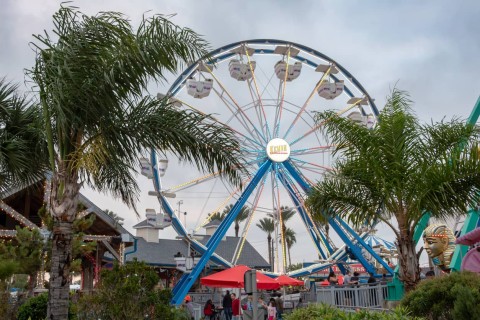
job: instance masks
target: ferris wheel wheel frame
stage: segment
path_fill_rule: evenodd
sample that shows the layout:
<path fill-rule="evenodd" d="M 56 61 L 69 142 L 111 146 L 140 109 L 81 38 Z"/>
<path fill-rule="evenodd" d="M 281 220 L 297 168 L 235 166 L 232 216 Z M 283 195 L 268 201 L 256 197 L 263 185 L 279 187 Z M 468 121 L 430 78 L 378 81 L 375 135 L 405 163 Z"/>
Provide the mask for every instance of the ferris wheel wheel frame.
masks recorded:
<path fill-rule="evenodd" d="M 155 190 L 161 205 L 172 220 L 172 225 L 176 232 L 192 244 L 194 248 L 203 255 L 190 274 L 185 274 L 173 290 L 172 304 L 179 304 L 210 258 L 223 266 L 232 266 L 229 262 L 214 253 L 217 245 L 226 233 L 239 211 L 267 171 L 275 164 L 285 169 L 293 180 L 288 181 L 286 177 L 279 177 L 292 200 L 297 206 L 300 202 L 292 186 L 295 181 L 306 193 L 312 187 L 302 176 L 289 161 L 289 151 L 286 157 L 270 157 L 267 146 L 268 159 L 260 165 L 254 177 L 221 224 L 217 230 L 204 246 L 188 235 L 186 230 L 170 205 L 161 192 L 161 182 L 158 172 L 156 154 L 154 149 L 151 153 L 151 161 L 154 171 L 153 178 Z M 379 114 L 373 100 L 359 82 L 342 66 L 327 56 L 317 51 L 302 45 L 287 41 L 271 39 L 257 39 L 233 43 L 212 51 L 208 57 L 211 68 L 215 64 L 231 58 L 237 54 L 233 49 L 248 45 L 285 46 L 296 49 L 300 53 L 305 53 L 305 57 L 296 53 L 292 58 L 312 68 L 318 68 L 319 64 L 315 63 L 308 55 L 335 66 L 342 74 L 356 89 L 362 93 L 376 118 Z M 360 245 L 368 251 L 369 247 L 364 242 L 365 235 L 358 235 L 342 219 L 330 218 L 329 223 L 340 237 L 344 243 L 350 247 L 354 253 L 369 272 L 374 272 L 373 266 L 362 256 Z M 208 64 L 205 68 L 205 56 L 192 64 L 181 74 L 169 89 L 167 96 L 173 98 L 186 83 L 190 79 L 202 68 L 209 69 Z M 317 227 L 304 210 L 300 209 L 299 212 L 303 222 L 311 232 L 311 236 L 320 251 L 320 241 L 326 242 L 321 232 L 315 235 L 312 230 Z M 338 250 L 334 252 L 332 248 L 328 248 L 329 255 L 339 261 L 346 260 L 346 254 Z M 253 49 L 254 54 L 278 54 L 275 50 L 266 48 Z M 386 263 L 370 248 L 372 256 L 383 263 L 388 272 L 392 272 Z M 354 100 L 354 95 L 349 87 L 345 85 L 344 93 Z M 334 74 L 328 75 L 335 81 L 340 81 Z M 325 264 L 319 267 L 324 268 L 329 264 Z M 344 271 L 343 264 L 338 265 Z M 299 204 L 296 208 L 303 208 Z M 313 271 L 318 269 L 309 268 Z M 297 272 L 297 276 L 302 273 Z"/>

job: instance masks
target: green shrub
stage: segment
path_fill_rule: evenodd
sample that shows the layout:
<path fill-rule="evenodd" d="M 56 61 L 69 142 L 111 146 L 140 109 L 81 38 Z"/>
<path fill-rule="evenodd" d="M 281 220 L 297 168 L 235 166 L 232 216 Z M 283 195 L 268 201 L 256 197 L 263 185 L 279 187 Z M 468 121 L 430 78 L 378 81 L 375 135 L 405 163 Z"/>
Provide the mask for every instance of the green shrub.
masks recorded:
<path fill-rule="evenodd" d="M 18 316 L 18 320 L 41 320 L 47 318 L 47 312 L 48 294 L 44 293 L 37 296 L 33 297 L 29 299 L 23 304 L 19 308 L 17 318 Z"/>
<path fill-rule="evenodd" d="M 171 306 L 170 301 L 172 296 L 170 290 L 156 290 L 155 287 L 159 279 L 155 271 L 144 263 L 134 261 L 123 266 L 115 265 L 112 270 L 103 270 L 100 278 L 101 280 L 95 292 L 91 295 L 82 296 L 77 305 L 78 311 L 78 319 L 83 319 L 87 320 L 94 319 L 110 320 L 125 319 L 133 320 L 148 319 L 176 320 L 189 319 L 185 315 L 184 311 Z"/>
<path fill-rule="evenodd" d="M 406 306 L 414 315 L 424 317 L 428 319 L 460 320 L 469 319 L 480 319 L 480 275 L 469 272 L 462 272 L 458 273 L 453 273 L 449 275 L 428 280 L 421 282 L 416 289 L 405 296 L 401 303 L 402 306 Z"/>
<path fill-rule="evenodd" d="M 307 307 L 294 310 L 291 314 L 284 315 L 284 320 L 312 320 L 316 319 L 333 320 L 413 320 L 419 318 L 410 317 L 409 314 L 405 308 L 398 308 L 389 313 L 364 310 L 353 312 L 346 312 L 332 306 L 323 304 L 312 304 Z"/>
<path fill-rule="evenodd" d="M 46 319 L 47 315 L 48 293 L 43 293 L 29 299 L 19 307 L 17 315 L 17 320 L 41 320 Z M 70 302 L 68 319 L 72 320 L 76 319 L 75 311 L 75 307 Z"/>

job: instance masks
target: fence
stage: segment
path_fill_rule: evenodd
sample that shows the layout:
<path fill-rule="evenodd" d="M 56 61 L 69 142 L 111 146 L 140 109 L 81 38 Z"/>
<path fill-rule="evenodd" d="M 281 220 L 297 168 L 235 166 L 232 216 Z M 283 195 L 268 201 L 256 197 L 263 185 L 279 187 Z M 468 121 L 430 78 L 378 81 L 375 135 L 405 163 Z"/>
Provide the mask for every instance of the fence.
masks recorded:
<path fill-rule="evenodd" d="M 378 309 L 383 309 L 385 306 L 385 300 L 387 297 L 387 284 L 376 284 L 374 285 L 340 286 L 330 286 L 324 287 L 316 285 L 316 299 L 313 301 L 320 303 L 324 303 L 334 305 L 342 309 L 355 309 L 359 308 Z M 308 296 L 306 301 L 312 301 L 312 295 Z"/>

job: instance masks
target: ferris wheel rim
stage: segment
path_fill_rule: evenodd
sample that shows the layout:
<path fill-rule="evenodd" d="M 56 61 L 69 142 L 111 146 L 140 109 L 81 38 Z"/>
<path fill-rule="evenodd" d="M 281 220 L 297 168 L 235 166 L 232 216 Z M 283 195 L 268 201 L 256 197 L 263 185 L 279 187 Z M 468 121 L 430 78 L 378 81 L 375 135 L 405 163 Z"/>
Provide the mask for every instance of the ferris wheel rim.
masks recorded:
<path fill-rule="evenodd" d="M 220 62 L 236 54 L 227 51 L 239 46 L 251 44 L 262 45 L 290 45 L 299 49 L 318 58 L 332 63 L 351 81 L 353 85 L 357 87 L 367 98 L 375 117 L 379 117 L 379 112 L 372 98 L 367 91 L 355 77 L 344 67 L 336 61 L 328 56 L 312 48 L 293 42 L 284 40 L 272 39 L 250 39 L 231 43 L 211 51 L 207 55 L 203 56 L 192 63 L 179 75 L 167 91 L 167 95 L 172 96 L 176 94 L 176 89 L 181 86 L 182 83 L 186 81 L 195 70 L 201 62 L 207 58 L 223 52 L 228 53 L 228 56 L 222 57 L 219 62 Z M 344 91 L 351 97 L 355 96 L 348 90 Z M 315 67 L 318 65 L 314 65 L 307 63 L 310 67 Z M 336 77 L 332 74 L 332 78 L 336 80 Z M 307 60 L 303 62 L 311 62 Z"/>

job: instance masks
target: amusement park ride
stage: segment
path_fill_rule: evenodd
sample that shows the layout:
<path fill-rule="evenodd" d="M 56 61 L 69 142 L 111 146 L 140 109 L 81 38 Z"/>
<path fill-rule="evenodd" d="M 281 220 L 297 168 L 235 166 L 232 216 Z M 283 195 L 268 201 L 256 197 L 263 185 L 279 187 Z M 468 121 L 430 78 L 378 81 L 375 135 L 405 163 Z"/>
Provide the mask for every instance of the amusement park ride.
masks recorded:
<path fill-rule="evenodd" d="M 329 109 L 333 109 L 361 125 L 371 128 L 376 124 L 378 112 L 373 100 L 358 81 L 342 66 L 327 56 L 306 46 L 281 40 L 262 39 L 233 43 L 212 51 L 208 59 L 202 59 L 192 64 L 177 78 L 166 95 L 177 107 L 196 110 L 211 115 L 209 119 L 225 124 L 235 132 L 245 158 L 244 166 L 249 171 L 243 178 L 242 188 L 235 188 L 220 180 L 219 172 L 191 180 L 171 188 L 164 188 L 160 179 L 165 173 L 167 162 L 156 158 L 162 151 L 152 150 L 150 158 L 142 163 L 142 173 L 153 180 L 155 191 L 148 193 L 157 197 L 160 203 L 161 213 L 158 222 L 163 227 L 171 224 L 177 234 L 187 240 L 191 248 L 202 255 L 190 271 L 184 274 L 173 290 L 172 304 L 180 304 L 197 279 L 209 260 L 226 267 L 234 265 L 240 254 L 244 240 L 240 242 L 232 261 L 227 261 L 214 252 L 244 205 L 252 207 L 241 238 L 245 239 L 255 214 L 269 213 L 272 217 L 277 218 L 276 225 L 280 237 L 282 257 L 276 259 L 275 272 L 285 271 L 286 259 L 286 246 L 283 233 L 280 209 L 283 205 L 294 206 L 322 262 L 288 273 L 293 277 L 303 276 L 337 265 L 341 272 L 345 272 L 349 257 L 353 257 L 369 272 L 375 273 L 379 266 L 392 276 L 396 273 L 383 258 L 382 250 L 375 250 L 367 242 L 374 225 L 363 232 L 357 232 L 345 221 L 339 218 L 328 218 L 328 225 L 343 243 L 339 248 L 335 245 L 324 225 L 315 222 L 304 204 L 306 195 L 314 184 L 330 170 L 335 157 L 327 136 L 322 130 L 322 124 L 314 121 L 314 112 Z M 211 213 L 222 211 L 229 203 L 234 205 L 205 245 L 196 240 L 192 232 L 188 232 L 166 198 L 188 188 L 194 193 L 207 194 L 204 206 Z M 470 231 L 478 219 L 477 211 L 472 210 L 462 232 Z M 429 215 L 425 214 L 416 229 L 415 239 L 417 242 L 428 223 Z M 453 270 L 457 267 L 462 256 L 458 245 L 452 259 Z M 210 204 L 220 189 L 227 195 L 218 203 Z M 480 111 L 476 110 L 469 121 L 475 123 Z M 151 220 L 155 220 L 155 212 L 149 212 Z M 211 215 L 204 220 L 203 226 L 209 222 Z M 478 101 L 475 109 L 480 109 Z"/>

